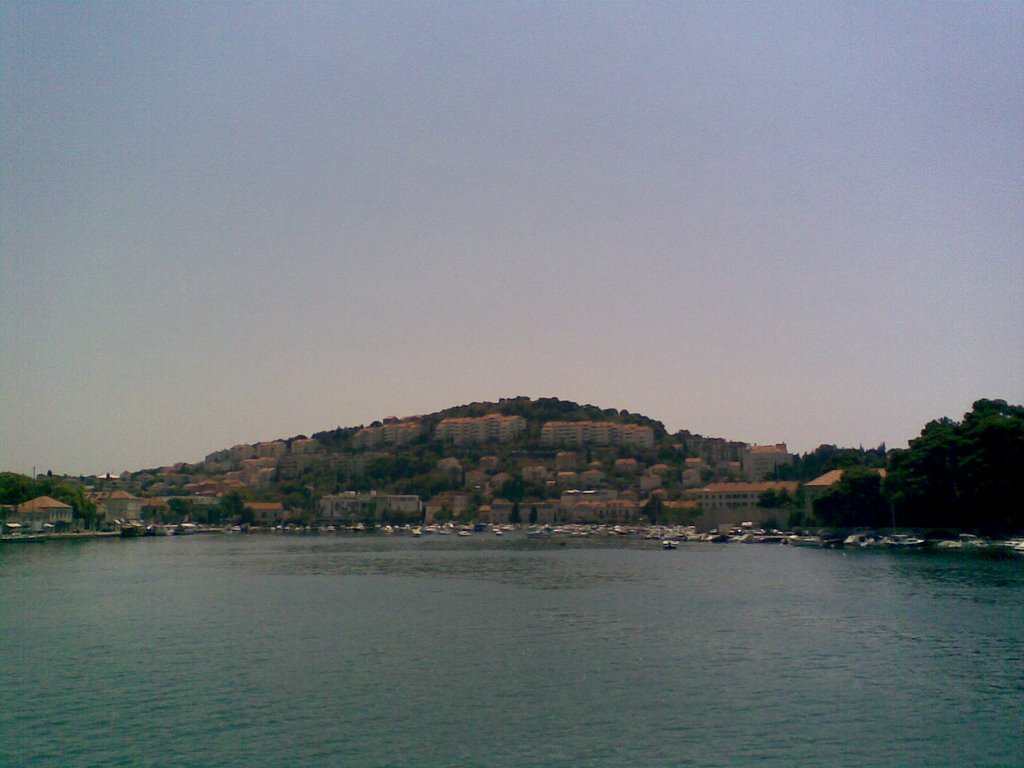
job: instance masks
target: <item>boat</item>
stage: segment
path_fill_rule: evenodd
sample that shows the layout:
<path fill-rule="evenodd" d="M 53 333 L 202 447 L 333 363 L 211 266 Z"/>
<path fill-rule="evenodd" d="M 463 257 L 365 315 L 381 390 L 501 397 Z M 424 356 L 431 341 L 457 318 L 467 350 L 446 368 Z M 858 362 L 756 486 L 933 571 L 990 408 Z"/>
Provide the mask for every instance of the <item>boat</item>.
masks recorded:
<path fill-rule="evenodd" d="M 121 538 L 135 538 L 143 535 L 145 531 L 145 527 L 140 524 L 131 522 L 121 524 L 120 533 Z"/>
<path fill-rule="evenodd" d="M 803 536 L 794 534 L 788 538 L 788 541 L 791 546 L 808 547 L 822 547 L 822 539 L 817 536 Z"/>
<path fill-rule="evenodd" d="M 893 534 L 882 539 L 882 544 L 888 547 L 902 549 L 916 549 L 925 547 L 927 543 L 926 540 L 905 534 Z"/>
<path fill-rule="evenodd" d="M 674 550 L 678 548 L 678 542 L 674 540 L 670 539 L 664 539 L 661 543 L 663 549 L 668 550 Z"/>
<path fill-rule="evenodd" d="M 860 547 L 864 548 L 874 546 L 877 542 L 875 537 L 866 533 L 855 533 L 846 537 L 843 542 L 843 547 Z"/>
<path fill-rule="evenodd" d="M 989 545 L 985 540 L 975 535 L 967 533 L 961 533 L 958 538 L 964 547 L 981 548 L 985 548 Z"/>

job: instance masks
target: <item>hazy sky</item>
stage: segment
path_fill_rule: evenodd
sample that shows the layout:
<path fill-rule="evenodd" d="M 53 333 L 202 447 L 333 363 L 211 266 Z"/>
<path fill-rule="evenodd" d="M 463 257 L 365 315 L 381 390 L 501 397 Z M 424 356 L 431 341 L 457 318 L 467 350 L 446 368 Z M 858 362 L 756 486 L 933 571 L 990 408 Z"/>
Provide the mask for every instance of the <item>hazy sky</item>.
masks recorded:
<path fill-rule="evenodd" d="M 980 396 L 1024 403 L 1024 3 L 240 3 L 6 2 L 1 7 L 0 470 L 93 473 L 194 461 L 219 448 L 508 396 L 552 396 L 643 413 L 677 429 L 807 451 L 822 443 L 903 446 L 933 417 L 961 417 Z"/>

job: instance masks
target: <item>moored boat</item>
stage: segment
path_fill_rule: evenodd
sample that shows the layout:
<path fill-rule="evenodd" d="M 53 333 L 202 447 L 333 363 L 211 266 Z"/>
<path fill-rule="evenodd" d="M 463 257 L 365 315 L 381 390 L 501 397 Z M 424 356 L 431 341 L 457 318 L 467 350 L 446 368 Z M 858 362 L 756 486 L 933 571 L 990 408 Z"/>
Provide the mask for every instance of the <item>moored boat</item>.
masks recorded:
<path fill-rule="evenodd" d="M 925 547 L 927 544 L 926 540 L 905 534 L 893 534 L 882 539 L 882 544 L 888 547 L 902 549 L 917 549 Z"/>

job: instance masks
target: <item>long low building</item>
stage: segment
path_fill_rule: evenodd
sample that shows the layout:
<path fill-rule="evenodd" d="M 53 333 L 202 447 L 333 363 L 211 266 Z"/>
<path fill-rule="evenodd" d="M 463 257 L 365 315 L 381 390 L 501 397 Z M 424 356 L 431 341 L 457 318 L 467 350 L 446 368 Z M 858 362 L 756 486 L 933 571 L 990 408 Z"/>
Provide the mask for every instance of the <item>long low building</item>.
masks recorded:
<path fill-rule="evenodd" d="M 551 421 L 544 424 L 541 431 L 541 443 L 550 446 L 622 446 L 640 449 L 651 449 L 654 445 L 654 433 L 652 428 L 648 426 L 612 422 L 578 421 Z"/>
<path fill-rule="evenodd" d="M 704 531 L 715 528 L 720 529 L 738 525 L 742 522 L 749 521 L 764 525 L 774 520 L 777 525 L 785 526 L 787 522 L 785 518 L 789 513 L 784 510 L 761 507 L 759 503 L 764 493 L 770 490 L 777 494 L 784 491 L 791 495 L 795 495 L 801 484 L 795 481 L 766 481 L 762 482 L 736 482 L 714 483 L 696 491 L 696 496 L 701 512 L 695 521 L 699 530 Z"/>
<path fill-rule="evenodd" d="M 510 442 L 526 430 L 527 422 L 522 416 L 493 413 L 480 417 L 453 417 L 442 420 L 436 427 L 435 434 L 439 440 L 457 445 L 492 442 L 503 443 Z"/>
<path fill-rule="evenodd" d="M 418 521 L 422 516 L 422 504 L 419 496 L 413 495 L 379 494 L 373 491 L 366 493 L 350 491 L 339 494 L 328 495 L 321 498 L 318 504 L 318 516 L 321 521 L 327 523 L 341 523 L 363 521 L 383 522 L 400 518 L 410 521 Z"/>

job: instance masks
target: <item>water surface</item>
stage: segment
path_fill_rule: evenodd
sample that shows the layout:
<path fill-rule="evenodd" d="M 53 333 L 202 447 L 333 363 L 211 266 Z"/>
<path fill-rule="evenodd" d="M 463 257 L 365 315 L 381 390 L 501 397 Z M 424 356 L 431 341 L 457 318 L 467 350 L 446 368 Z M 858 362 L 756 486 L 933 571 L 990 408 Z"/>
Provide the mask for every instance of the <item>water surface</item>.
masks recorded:
<path fill-rule="evenodd" d="M 794 766 L 1022 766 L 1024 754 L 1024 559 L 912 553 L 840 552 L 761 545 L 691 545 L 664 552 L 654 542 L 571 540 L 564 546 L 517 537 L 223 536 L 11 545 L 0 548 L 0 764 L 7 766 Z"/>

